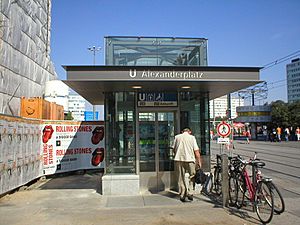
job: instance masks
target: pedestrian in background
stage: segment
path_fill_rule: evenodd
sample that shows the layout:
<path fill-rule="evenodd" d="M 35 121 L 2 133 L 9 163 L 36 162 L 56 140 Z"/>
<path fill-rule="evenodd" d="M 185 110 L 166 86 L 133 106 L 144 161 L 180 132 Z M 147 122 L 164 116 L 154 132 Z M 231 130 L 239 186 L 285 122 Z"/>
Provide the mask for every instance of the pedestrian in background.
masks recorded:
<path fill-rule="evenodd" d="M 247 130 L 245 134 L 246 138 L 246 143 L 249 144 L 250 144 L 250 136 L 251 138 L 250 130 Z"/>
<path fill-rule="evenodd" d="M 281 127 L 278 126 L 276 129 L 277 137 L 278 142 L 281 142 L 281 137 L 282 131 Z"/>
<path fill-rule="evenodd" d="M 298 126 L 296 130 L 297 141 L 300 141 L 300 128 Z"/>
<path fill-rule="evenodd" d="M 290 132 L 288 127 L 286 127 L 284 131 L 285 139 L 285 141 L 289 141 Z"/>
<path fill-rule="evenodd" d="M 294 126 L 293 128 L 291 125 L 290 130 L 290 136 L 289 140 L 294 141 L 297 139 L 295 132 Z"/>
<path fill-rule="evenodd" d="M 277 137 L 275 128 L 273 128 L 271 133 L 271 137 L 270 141 L 272 142 L 276 142 L 276 135 Z"/>
<path fill-rule="evenodd" d="M 200 150 L 197 144 L 196 139 L 192 134 L 191 128 L 185 128 L 181 134 L 176 135 L 174 140 L 173 147 L 175 153 L 175 157 L 174 159 L 178 173 L 178 181 L 180 200 L 185 203 L 187 197 L 191 201 L 193 200 L 193 196 L 192 189 L 193 191 L 194 178 L 196 173 L 196 169 L 201 168 Z M 189 185 L 186 184 L 185 179 L 185 173 L 189 173 Z"/>
<path fill-rule="evenodd" d="M 213 140 L 214 134 L 213 130 L 210 130 L 210 140 Z"/>
<path fill-rule="evenodd" d="M 268 137 L 268 134 L 267 129 L 263 129 L 263 133 L 264 141 L 267 141 Z"/>

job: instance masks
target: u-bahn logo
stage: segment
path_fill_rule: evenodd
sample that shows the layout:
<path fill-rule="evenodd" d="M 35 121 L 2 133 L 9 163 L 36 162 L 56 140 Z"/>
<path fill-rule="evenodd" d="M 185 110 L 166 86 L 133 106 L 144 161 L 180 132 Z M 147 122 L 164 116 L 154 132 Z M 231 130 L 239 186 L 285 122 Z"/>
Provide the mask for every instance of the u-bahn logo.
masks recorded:
<path fill-rule="evenodd" d="M 130 68 L 129 75 L 130 77 L 135 78 L 137 76 L 137 72 L 136 69 L 132 70 Z"/>

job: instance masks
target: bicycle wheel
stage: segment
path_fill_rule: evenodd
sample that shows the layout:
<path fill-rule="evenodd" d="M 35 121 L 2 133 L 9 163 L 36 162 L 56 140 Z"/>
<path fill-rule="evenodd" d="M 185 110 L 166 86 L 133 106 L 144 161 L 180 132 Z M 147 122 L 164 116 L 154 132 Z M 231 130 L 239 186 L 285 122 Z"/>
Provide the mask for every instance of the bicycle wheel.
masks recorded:
<path fill-rule="evenodd" d="M 284 212 L 285 208 L 285 204 L 282 196 L 279 190 L 276 185 L 272 182 L 271 181 L 270 186 L 273 194 L 274 204 L 274 212 L 278 214 L 280 214 Z"/>
<path fill-rule="evenodd" d="M 229 185 L 228 189 L 229 193 L 229 205 L 232 206 L 236 206 L 237 201 L 238 197 L 238 184 L 237 180 L 234 175 L 235 174 L 231 175 L 230 174 L 229 181 Z"/>
<path fill-rule="evenodd" d="M 214 185 L 213 183 L 215 193 L 219 195 L 220 195 L 222 191 L 221 182 L 221 168 L 220 168 L 217 166 L 216 165 L 214 172 Z"/>
<path fill-rule="evenodd" d="M 271 189 L 269 184 L 271 183 L 269 182 L 267 182 L 263 180 L 259 182 L 257 188 L 254 201 L 256 212 L 261 222 L 265 224 L 270 222 L 272 219 L 274 211 L 274 201 Z"/>
<path fill-rule="evenodd" d="M 244 178 L 242 174 L 240 174 L 236 177 L 238 189 L 237 194 L 237 199 L 236 206 L 239 210 L 244 204 L 245 198 L 245 193 L 248 192 L 247 189 L 246 183 Z"/>

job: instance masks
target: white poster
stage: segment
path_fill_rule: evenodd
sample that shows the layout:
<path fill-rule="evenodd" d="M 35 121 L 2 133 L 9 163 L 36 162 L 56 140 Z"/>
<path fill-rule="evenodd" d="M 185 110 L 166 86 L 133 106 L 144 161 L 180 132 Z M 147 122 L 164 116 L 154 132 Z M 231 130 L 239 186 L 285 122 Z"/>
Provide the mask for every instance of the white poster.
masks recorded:
<path fill-rule="evenodd" d="M 14 189 L 31 181 L 42 175 L 42 169 L 40 137 L 40 121 L 36 120 L 24 119 L 17 117 L 6 116 L 0 115 L 0 187 L 0 194 L 1 194 Z"/>
<path fill-rule="evenodd" d="M 7 127 L 6 121 L 2 120 L 0 120 L 0 194 L 2 194 L 4 192 L 5 188 L 4 186 L 6 182 L 5 181 L 5 173 L 6 153 L 5 149 L 6 147 L 6 133 Z"/>
<path fill-rule="evenodd" d="M 92 121 L 90 122 L 86 121 L 82 122 L 64 121 L 45 121 L 41 128 L 42 141 L 42 157 L 44 172 L 45 175 L 82 169 L 87 169 L 104 168 L 104 156 L 105 152 L 104 137 L 104 123 L 99 121 L 99 122 Z"/>

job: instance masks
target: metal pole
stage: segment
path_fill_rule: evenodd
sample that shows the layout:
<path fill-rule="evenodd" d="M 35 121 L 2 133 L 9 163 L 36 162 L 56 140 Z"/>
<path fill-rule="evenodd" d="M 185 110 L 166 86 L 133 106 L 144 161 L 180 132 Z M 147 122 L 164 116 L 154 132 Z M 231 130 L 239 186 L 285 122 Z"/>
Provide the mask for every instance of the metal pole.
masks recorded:
<path fill-rule="evenodd" d="M 251 94 L 252 94 L 252 106 L 256 105 L 254 103 L 255 92 L 253 90 Z"/>
<path fill-rule="evenodd" d="M 100 51 L 101 47 L 100 47 L 92 46 L 94 47 L 89 47 L 88 50 L 92 52 L 93 52 L 93 64 L 95 67 L 96 63 L 96 51 Z M 96 118 L 95 105 L 93 105 L 93 119 L 95 122 Z"/>
<path fill-rule="evenodd" d="M 229 191 L 229 186 L 228 179 L 229 181 L 228 172 L 228 156 L 226 154 L 222 154 L 221 156 L 222 174 L 222 203 L 223 207 L 227 207 L 228 206 L 229 198 L 228 189 Z"/>
<path fill-rule="evenodd" d="M 227 96 L 227 106 L 228 114 L 227 117 L 228 115 L 228 120 L 231 120 L 231 95 L 230 92 Z"/>
<path fill-rule="evenodd" d="M 94 50 L 93 52 L 93 65 L 97 64 L 96 63 L 95 56 L 96 56 L 96 52 Z"/>
<path fill-rule="evenodd" d="M 96 116 L 95 105 L 93 105 L 93 120 L 96 121 Z"/>
<path fill-rule="evenodd" d="M 92 46 L 94 47 L 89 47 L 88 50 L 92 52 L 93 52 L 93 65 L 97 64 L 96 63 L 96 51 L 100 51 L 101 49 L 101 47 Z"/>

